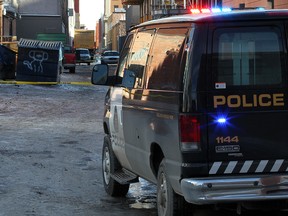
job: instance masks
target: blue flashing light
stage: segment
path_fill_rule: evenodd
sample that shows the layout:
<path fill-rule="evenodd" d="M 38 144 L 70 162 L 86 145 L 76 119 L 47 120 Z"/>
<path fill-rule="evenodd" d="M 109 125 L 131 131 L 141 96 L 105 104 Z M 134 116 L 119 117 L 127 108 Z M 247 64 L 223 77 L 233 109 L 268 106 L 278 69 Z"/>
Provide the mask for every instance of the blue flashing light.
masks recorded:
<path fill-rule="evenodd" d="M 222 117 L 221 117 L 217 119 L 217 122 L 220 124 L 225 124 L 226 122 L 226 118 Z"/>
<path fill-rule="evenodd" d="M 230 8 L 222 8 L 222 12 L 231 12 L 233 10 Z"/>
<path fill-rule="evenodd" d="M 264 11 L 266 9 L 262 7 L 258 7 L 258 8 L 255 9 L 257 10 Z"/>
<path fill-rule="evenodd" d="M 214 13 L 226 12 L 230 12 L 233 10 L 230 8 L 213 8 L 210 10 Z"/>
<path fill-rule="evenodd" d="M 221 9 L 219 8 L 213 8 L 210 10 L 214 13 L 220 13 L 221 11 Z"/>

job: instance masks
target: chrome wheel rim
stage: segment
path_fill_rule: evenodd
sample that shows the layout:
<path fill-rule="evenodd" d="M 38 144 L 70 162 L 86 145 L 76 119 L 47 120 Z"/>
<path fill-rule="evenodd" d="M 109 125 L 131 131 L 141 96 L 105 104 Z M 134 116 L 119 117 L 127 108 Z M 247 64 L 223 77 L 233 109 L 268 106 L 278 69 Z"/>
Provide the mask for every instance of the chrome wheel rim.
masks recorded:
<path fill-rule="evenodd" d="M 109 184 L 110 178 L 110 158 L 109 149 L 106 147 L 104 151 L 103 158 L 103 173 L 104 179 L 106 184 Z"/>
<path fill-rule="evenodd" d="M 167 203 L 168 199 L 167 188 L 167 183 L 166 178 L 164 174 L 165 173 L 161 173 L 160 179 L 159 183 L 160 183 L 157 196 L 157 202 L 159 206 L 158 207 L 158 214 L 161 215 L 166 215 L 168 205 Z"/>

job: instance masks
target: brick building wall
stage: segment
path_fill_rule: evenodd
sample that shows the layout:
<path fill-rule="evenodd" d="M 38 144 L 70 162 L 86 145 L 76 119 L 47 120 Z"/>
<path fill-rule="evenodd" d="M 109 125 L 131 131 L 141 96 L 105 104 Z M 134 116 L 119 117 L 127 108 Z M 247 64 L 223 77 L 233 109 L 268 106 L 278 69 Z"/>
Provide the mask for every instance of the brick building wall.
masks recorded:
<path fill-rule="evenodd" d="M 126 34 L 126 23 L 123 19 L 122 21 L 120 21 L 114 26 L 113 26 L 112 30 L 113 34 L 111 35 L 113 35 L 112 40 L 112 50 L 119 50 L 119 37 L 127 35 Z"/>
<path fill-rule="evenodd" d="M 248 0 L 223 0 L 223 6 L 238 8 L 240 4 L 245 4 L 245 7 L 263 7 L 267 9 L 270 9 L 274 7 L 276 9 L 288 9 L 288 1 L 286 0 Z"/>
<path fill-rule="evenodd" d="M 111 12 L 115 12 L 115 7 L 118 8 L 123 8 L 122 1 L 120 0 L 111 0 L 111 9 L 110 7 Z"/>
<path fill-rule="evenodd" d="M 126 34 L 125 16 L 125 12 L 114 12 L 108 19 L 108 25 L 107 44 L 107 48 L 110 49 L 117 50 L 118 45 L 117 41 L 119 36 L 122 36 Z"/>

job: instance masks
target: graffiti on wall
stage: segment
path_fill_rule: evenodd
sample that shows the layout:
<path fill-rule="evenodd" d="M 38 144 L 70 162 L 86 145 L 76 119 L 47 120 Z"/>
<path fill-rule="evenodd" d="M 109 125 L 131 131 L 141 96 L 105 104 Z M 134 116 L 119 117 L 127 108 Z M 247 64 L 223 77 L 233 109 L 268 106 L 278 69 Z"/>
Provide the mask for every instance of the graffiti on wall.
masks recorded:
<path fill-rule="evenodd" d="M 43 61 L 44 61 L 48 60 L 49 56 L 47 52 L 43 51 L 36 50 L 32 50 L 29 52 L 29 56 L 31 59 L 31 61 L 27 60 L 23 61 L 23 64 L 27 66 L 30 70 L 36 73 L 43 73 L 43 64 L 42 66 Z"/>

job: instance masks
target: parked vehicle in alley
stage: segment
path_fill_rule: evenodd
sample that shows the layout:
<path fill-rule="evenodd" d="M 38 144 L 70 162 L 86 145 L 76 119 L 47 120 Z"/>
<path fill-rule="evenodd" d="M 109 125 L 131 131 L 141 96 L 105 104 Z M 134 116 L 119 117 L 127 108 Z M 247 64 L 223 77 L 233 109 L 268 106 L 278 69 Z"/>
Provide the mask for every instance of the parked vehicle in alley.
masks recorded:
<path fill-rule="evenodd" d="M 223 207 L 233 207 L 238 214 L 248 209 L 288 210 L 288 138 L 287 134 L 288 114 L 288 9 L 276 10 L 234 10 L 227 8 L 202 9 L 190 10 L 192 14 L 188 14 L 149 21 L 133 27 L 129 31 L 114 75 L 108 72 L 110 65 L 104 64 L 95 65 L 92 74 L 92 84 L 110 86 L 105 99 L 105 112 L 103 116 L 103 125 L 105 134 L 102 151 L 103 184 L 107 193 L 112 196 L 126 196 L 130 185 L 140 177 L 157 184 L 157 202 L 158 216 L 193 215 L 196 208 Z"/>
<path fill-rule="evenodd" d="M 76 63 L 87 63 L 89 66 L 93 61 L 93 57 L 91 57 L 90 52 L 88 49 L 84 48 L 77 48 L 76 51 Z"/>
<path fill-rule="evenodd" d="M 119 54 L 120 56 L 119 52 L 112 50 L 108 50 L 110 51 L 104 51 L 101 56 L 101 64 L 117 64 L 119 60 Z"/>
<path fill-rule="evenodd" d="M 70 46 L 64 46 L 64 52 L 63 65 L 64 69 L 69 69 L 70 74 L 71 73 L 75 73 L 76 63 L 76 55 L 72 47 Z"/>
<path fill-rule="evenodd" d="M 94 53 L 95 53 L 95 31 L 93 30 L 79 29 L 75 29 L 74 32 L 74 48 L 76 49 L 81 48 L 85 48 L 89 50 L 91 54 Z"/>

